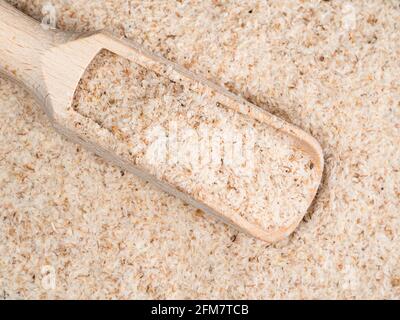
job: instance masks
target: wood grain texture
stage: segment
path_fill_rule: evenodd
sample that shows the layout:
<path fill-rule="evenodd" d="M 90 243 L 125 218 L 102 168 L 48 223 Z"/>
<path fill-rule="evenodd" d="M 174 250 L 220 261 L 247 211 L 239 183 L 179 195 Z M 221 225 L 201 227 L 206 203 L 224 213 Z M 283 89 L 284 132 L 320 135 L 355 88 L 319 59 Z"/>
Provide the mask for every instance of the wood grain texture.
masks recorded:
<path fill-rule="evenodd" d="M 189 196 L 184 191 L 179 191 L 173 186 L 160 181 L 148 173 L 142 171 L 131 163 L 117 156 L 112 152 L 84 138 L 62 125 L 58 121 L 71 105 L 78 83 L 91 61 L 103 48 L 133 61 L 144 59 L 150 62 L 153 70 L 161 71 L 166 68 L 172 68 L 177 77 L 184 77 L 193 82 L 197 82 L 214 90 L 220 103 L 240 113 L 245 114 L 290 136 L 295 142 L 297 147 L 310 155 L 318 173 L 318 181 L 321 180 L 323 168 L 323 154 L 319 143 L 307 133 L 207 80 L 163 58 L 151 53 L 134 43 L 116 39 L 112 35 L 102 32 L 81 35 L 64 33 L 59 31 L 46 31 L 35 21 L 25 16 L 9 5 L 0 0 L 0 72 L 18 82 L 34 94 L 40 104 L 50 118 L 53 125 L 57 131 L 99 155 L 105 159 L 150 182 L 167 192 L 204 211 L 217 217 L 241 230 L 267 242 L 273 242 L 279 240 L 288 235 L 294 230 L 302 219 L 305 213 L 297 217 L 293 223 L 274 232 L 268 232 L 236 215 L 235 216 L 214 210 Z M 310 191 L 310 204 L 317 191 L 317 187 Z"/>

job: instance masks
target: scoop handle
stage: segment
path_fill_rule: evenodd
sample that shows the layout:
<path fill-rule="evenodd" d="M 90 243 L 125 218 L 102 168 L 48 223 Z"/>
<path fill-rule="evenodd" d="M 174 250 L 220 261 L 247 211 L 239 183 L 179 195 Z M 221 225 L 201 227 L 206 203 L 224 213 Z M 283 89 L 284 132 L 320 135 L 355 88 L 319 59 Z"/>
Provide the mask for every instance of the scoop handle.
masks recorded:
<path fill-rule="evenodd" d="M 30 17 L 24 14 L 9 4 L 2 0 L 0 0 L 0 73 L 20 84 L 33 93 L 40 102 L 45 101 L 46 93 L 41 65 L 41 58 L 43 54 L 57 44 L 66 41 L 67 34 L 54 30 L 46 30 L 46 25 L 42 24 Z"/>

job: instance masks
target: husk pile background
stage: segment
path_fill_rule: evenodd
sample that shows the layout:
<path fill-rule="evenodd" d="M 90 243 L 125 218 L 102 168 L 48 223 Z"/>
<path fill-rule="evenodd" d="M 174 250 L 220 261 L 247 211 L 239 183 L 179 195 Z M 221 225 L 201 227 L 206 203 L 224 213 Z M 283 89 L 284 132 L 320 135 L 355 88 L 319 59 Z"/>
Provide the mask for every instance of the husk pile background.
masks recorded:
<path fill-rule="evenodd" d="M 109 164 L 56 134 L 40 108 L 22 88 L 0 78 L 0 296 L 8 298 L 400 298 L 400 79 L 400 1 L 394 1 L 161 1 L 50 1 L 56 7 L 58 27 L 64 30 L 88 31 L 106 28 L 118 36 L 133 39 L 153 51 L 206 76 L 225 87 L 306 130 L 319 140 L 324 150 L 326 166 L 323 182 L 312 206 L 297 230 L 287 239 L 271 246 L 242 234 Z M 41 10 L 46 1 L 8 1 L 37 19 L 42 19 Z M 49 274 L 54 276 L 55 282 L 47 283 Z"/>

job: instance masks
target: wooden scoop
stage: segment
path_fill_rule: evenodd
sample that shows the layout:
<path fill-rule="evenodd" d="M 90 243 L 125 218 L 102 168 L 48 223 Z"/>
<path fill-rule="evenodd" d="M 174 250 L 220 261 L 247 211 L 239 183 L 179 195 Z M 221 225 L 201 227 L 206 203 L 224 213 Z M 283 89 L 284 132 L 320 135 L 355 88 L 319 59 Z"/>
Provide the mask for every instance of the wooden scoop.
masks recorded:
<path fill-rule="evenodd" d="M 23 86 L 33 94 L 57 131 L 73 141 L 82 145 L 105 159 L 150 182 L 163 190 L 251 235 L 268 242 L 277 241 L 291 233 L 302 219 L 317 192 L 323 169 L 323 156 L 320 144 L 309 134 L 201 77 L 161 57 L 152 54 L 135 43 L 119 40 L 104 32 L 85 34 L 67 33 L 56 30 L 46 30 L 36 21 L 24 15 L 8 4 L 0 0 L 0 72 Z M 204 125 L 224 127 L 218 117 L 234 114 L 235 123 L 240 127 L 251 129 L 263 137 L 257 141 L 254 177 L 244 178 L 234 174 L 235 168 L 228 169 L 222 158 L 217 171 L 209 171 L 222 176 L 218 181 L 211 173 L 209 177 L 200 176 L 202 172 L 180 167 L 169 168 L 164 166 L 162 175 L 157 173 L 157 165 L 145 162 L 129 151 L 125 143 L 130 137 L 121 138 L 115 131 L 113 125 L 109 131 L 106 124 L 96 119 L 96 115 L 80 114 L 78 109 L 73 107 L 74 97 L 87 69 L 100 53 L 106 51 L 128 60 L 127 68 L 141 68 L 141 74 L 145 71 L 154 78 L 178 87 L 179 95 L 188 94 L 195 97 L 186 101 L 199 101 L 199 96 L 206 101 L 197 109 L 182 105 L 183 111 L 175 113 L 184 119 L 186 111 L 202 113 L 200 122 L 195 127 Z M 284 210 L 293 212 L 279 223 L 269 223 L 268 218 Z M 159 108 L 175 104 L 178 98 L 172 95 L 169 100 L 160 98 Z M 211 122 L 204 118 L 208 107 L 217 115 Z M 259 223 L 253 217 L 253 213 L 265 218 L 265 223 Z M 263 142 L 277 141 L 269 150 Z M 270 158 L 279 159 L 279 163 L 267 163 Z M 208 177 L 213 182 L 205 185 Z M 255 185 L 266 189 L 259 190 Z M 283 153 L 278 157 L 273 155 Z M 302 165 L 292 165 L 297 162 Z M 187 173 L 188 180 L 184 179 Z"/>

